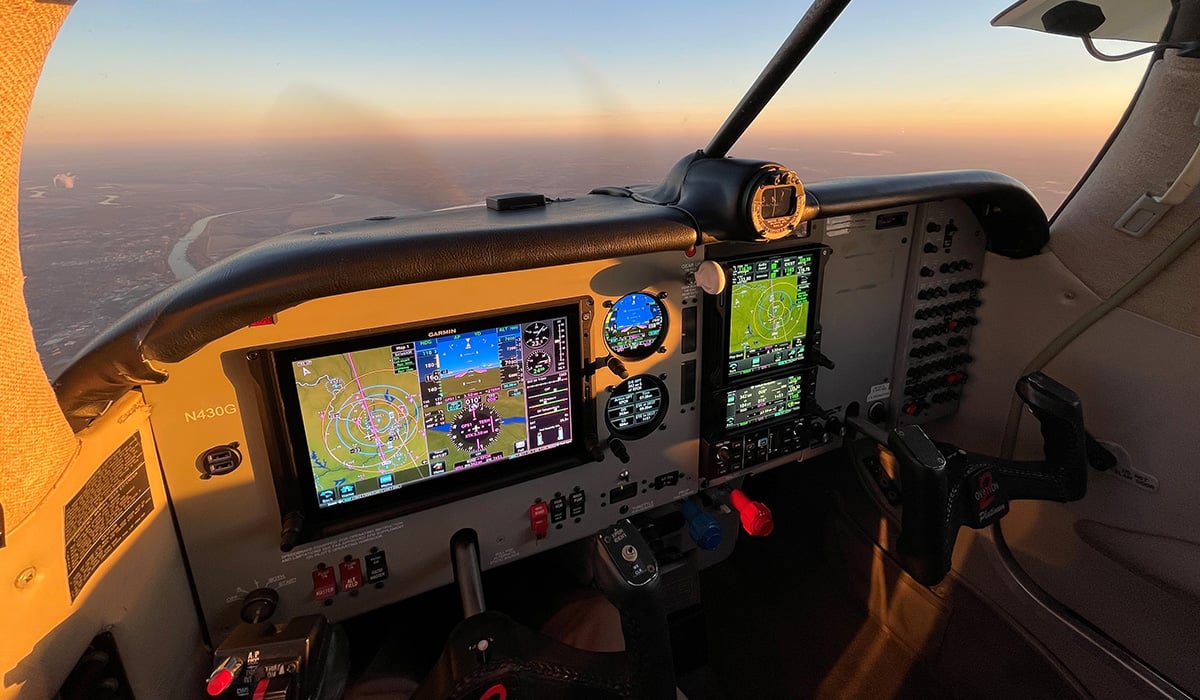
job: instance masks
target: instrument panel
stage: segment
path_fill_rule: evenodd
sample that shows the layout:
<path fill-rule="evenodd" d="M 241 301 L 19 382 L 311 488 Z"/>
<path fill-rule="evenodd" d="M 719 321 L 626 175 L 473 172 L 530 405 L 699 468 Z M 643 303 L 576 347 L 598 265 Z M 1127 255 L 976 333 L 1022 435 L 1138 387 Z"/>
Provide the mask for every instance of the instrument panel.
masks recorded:
<path fill-rule="evenodd" d="M 344 620 L 452 581 L 447 542 L 461 528 L 477 530 L 485 569 L 583 538 L 622 517 L 669 505 L 706 488 L 765 469 L 796 464 L 841 445 L 834 424 L 849 407 L 883 406 L 880 421 L 926 418 L 905 410 L 912 325 L 907 319 L 929 302 L 927 238 L 916 235 L 935 218 L 943 228 L 953 215 L 958 237 L 936 255 L 971 262 L 954 273 L 955 288 L 978 298 L 984 239 L 969 207 L 950 200 L 811 222 L 769 243 L 711 243 L 690 252 L 673 251 L 375 289 L 308 301 L 226 336 L 167 369 L 171 381 L 144 387 L 168 484 L 208 633 L 218 640 L 237 624 L 241 598 L 257 587 L 275 588 L 284 618 L 320 611 L 333 620 Z M 787 216 L 786 197 L 775 193 L 762 204 L 773 219 Z M 955 355 L 968 353 L 969 334 L 948 330 L 956 338 Z M 237 455 L 214 471 L 211 455 Z M 926 416 L 954 408 L 945 400 Z"/>

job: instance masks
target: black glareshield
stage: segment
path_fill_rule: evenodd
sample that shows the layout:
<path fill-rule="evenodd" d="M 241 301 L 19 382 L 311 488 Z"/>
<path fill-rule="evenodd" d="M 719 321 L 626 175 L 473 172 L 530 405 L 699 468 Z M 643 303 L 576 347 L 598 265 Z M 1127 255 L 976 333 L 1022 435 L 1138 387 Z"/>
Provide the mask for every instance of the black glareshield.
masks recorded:
<path fill-rule="evenodd" d="M 978 529 L 996 522 L 1008 512 L 1010 500 L 1026 499 L 1065 502 L 1077 500 L 1086 495 L 1088 462 L 1086 436 L 1080 399 L 1073 391 L 1040 372 L 1023 377 L 1016 385 L 1016 392 L 1039 421 L 1043 435 L 1045 459 L 1041 461 L 1012 461 L 971 453 L 943 443 L 935 444 L 918 426 L 905 426 L 891 431 L 887 445 L 899 461 L 903 497 L 902 527 L 898 545 L 901 563 L 905 570 L 922 584 L 933 585 L 941 581 L 950 570 L 951 558 L 959 527 L 966 526 Z"/>

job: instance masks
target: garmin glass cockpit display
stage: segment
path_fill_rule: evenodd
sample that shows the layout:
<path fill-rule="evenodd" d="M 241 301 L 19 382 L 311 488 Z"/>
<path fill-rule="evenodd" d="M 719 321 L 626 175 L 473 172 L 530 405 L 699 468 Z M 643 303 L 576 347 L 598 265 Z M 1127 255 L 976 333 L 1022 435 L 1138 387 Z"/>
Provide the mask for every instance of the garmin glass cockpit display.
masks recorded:
<path fill-rule="evenodd" d="M 328 524 L 367 511 L 410 511 L 469 494 L 478 488 L 510 483 L 584 461 L 580 433 L 595 433 L 586 397 L 581 305 L 591 305 L 591 300 L 472 318 L 443 320 L 434 327 L 413 328 L 269 351 L 274 370 L 280 417 L 289 438 L 289 459 L 283 459 L 281 493 L 291 493 L 290 507 Z"/>
<path fill-rule="evenodd" d="M 809 446 L 813 421 L 820 416 L 815 404 L 816 358 L 820 355 L 818 319 L 820 266 L 828 247 L 806 246 L 753 257 L 735 257 L 713 261 L 722 267 L 728 286 L 705 300 L 704 376 L 709 383 L 702 398 L 702 440 L 701 475 L 713 480 L 797 452 Z"/>

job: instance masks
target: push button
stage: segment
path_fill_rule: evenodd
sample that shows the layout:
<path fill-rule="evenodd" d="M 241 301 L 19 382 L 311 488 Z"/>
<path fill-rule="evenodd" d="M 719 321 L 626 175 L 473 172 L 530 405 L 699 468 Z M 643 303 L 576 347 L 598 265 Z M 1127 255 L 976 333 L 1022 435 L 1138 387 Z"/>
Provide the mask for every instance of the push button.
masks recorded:
<path fill-rule="evenodd" d="M 366 572 L 366 582 L 371 583 L 377 583 L 387 579 L 389 575 L 385 554 L 382 550 L 367 554 L 364 558 Z"/>
<path fill-rule="evenodd" d="M 556 496 L 549 501 L 549 513 L 551 522 L 557 523 L 566 519 L 567 515 L 567 511 L 566 498 L 561 496 Z"/>
<path fill-rule="evenodd" d="M 337 592 L 335 573 L 332 568 L 323 566 L 316 569 L 312 572 L 314 599 L 319 601 L 332 598 Z"/>
<path fill-rule="evenodd" d="M 361 561 L 357 558 L 339 562 L 339 570 L 341 582 L 341 591 L 347 591 L 355 590 L 361 587 L 363 582 Z"/>
<path fill-rule="evenodd" d="M 584 515 L 585 509 L 585 493 L 582 491 L 575 491 L 569 494 L 570 517 L 580 517 Z"/>

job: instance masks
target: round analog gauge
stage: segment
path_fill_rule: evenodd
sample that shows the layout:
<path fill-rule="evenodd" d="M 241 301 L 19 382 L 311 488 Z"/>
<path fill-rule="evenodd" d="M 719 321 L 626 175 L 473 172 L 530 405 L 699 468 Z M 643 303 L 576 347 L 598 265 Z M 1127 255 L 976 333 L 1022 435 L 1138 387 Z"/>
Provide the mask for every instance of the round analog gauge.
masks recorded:
<path fill-rule="evenodd" d="M 492 407 L 485 405 L 479 405 L 466 408 L 458 413 L 453 420 L 449 432 L 451 441 L 460 449 L 472 453 L 484 450 L 494 442 L 501 431 L 502 421 L 499 415 Z"/>
<path fill-rule="evenodd" d="M 657 377 L 650 375 L 638 375 L 627 379 L 611 391 L 606 404 L 604 416 L 606 427 L 611 435 L 627 439 L 638 439 L 650 434 L 661 424 L 667 412 L 669 399 L 666 385 Z"/>
<path fill-rule="evenodd" d="M 634 292 L 626 295 L 617 300 L 610 308 L 604 322 L 603 331 L 604 340 L 613 355 L 625 359 L 645 359 L 661 348 L 666 336 L 667 322 L 667 311 L 661 300 L 655 296 L 644 292 Z"/>
<path fill-rule="evenodd" d="M 544 374 L 550 369 L 552 362 L 551 358 L 546 352 L 536 351 L 531 353 L 526 357 L 525 364 L 527 372 L 533 376 L 539 376 Z"/>
<path fill-rule="evenodd" d="M 550 338 L 550 329 L 548 324 L 539 321 L 531 323 L 525 326 L 523 333 L 523 341 L 526 346 L 532 348 L 536 348 L 546 344 Z"/>
<path fill-rule="evenodd" d="M 805 198 L 804 188 L 796 174 L 792 171 L 779 167 L 774 167 L 763 171 L 755 178 L 748 194 L 748 217 L 750 226 L 759 237 L 771 240 L 787 237 L 799 226 L 802 220 Z"/>

